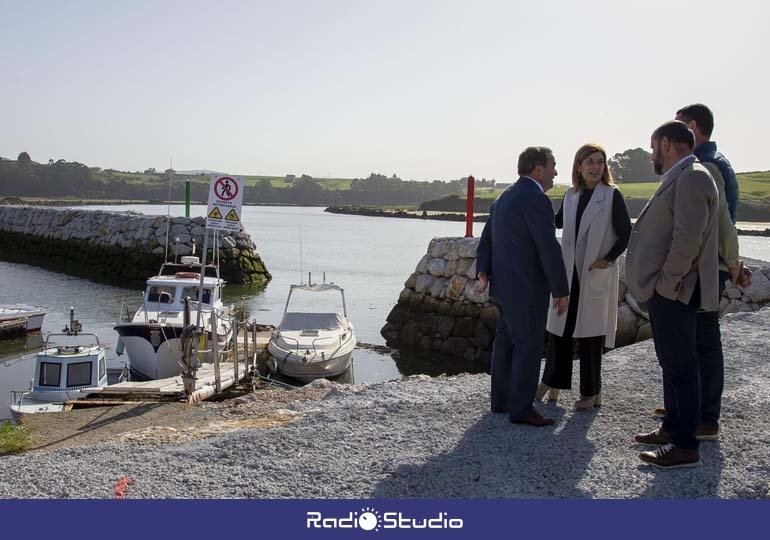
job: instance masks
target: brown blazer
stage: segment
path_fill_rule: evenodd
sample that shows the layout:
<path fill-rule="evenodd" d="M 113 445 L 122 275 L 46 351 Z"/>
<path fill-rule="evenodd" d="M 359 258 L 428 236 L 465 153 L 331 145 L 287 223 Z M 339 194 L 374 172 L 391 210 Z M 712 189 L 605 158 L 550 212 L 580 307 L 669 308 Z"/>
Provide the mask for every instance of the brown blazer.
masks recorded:
<path fill-rule="evenodd" d="M 696 282 L 700 279 L 701 309 L 708 311 L 717 311 L 719 298 L 718 277 L 718 221 L 719 199 L 715 182 L 705 167 L 695 161 L 695 157 L 691 156 L 674 167 L 644 208 L 633 227 L 626 256 L 626 280 L 629 290 L 639 302 L 646 303 L 655 292 L 668 299 L 689 303 L 693 294 Z"/>

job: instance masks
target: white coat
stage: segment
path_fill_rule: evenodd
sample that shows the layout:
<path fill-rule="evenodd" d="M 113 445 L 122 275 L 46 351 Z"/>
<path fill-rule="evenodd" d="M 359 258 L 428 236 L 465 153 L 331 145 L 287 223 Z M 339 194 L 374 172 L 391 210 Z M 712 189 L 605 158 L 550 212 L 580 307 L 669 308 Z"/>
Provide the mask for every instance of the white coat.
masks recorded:
<path fill-rule="evenodd" d="M 578 311 L 573 337 L 577 338 L 586 337 L 605 336 L 605 347 L 614 347 L 615 335 L 617 324 L 619 269 L 613 262 L 607 269 L 588 270 L 596 260 L 604 258 L 617 241 L 612 224 L 613 187 L 600 182 L 597 186 L 581 217 L 580 229 L 576 237 L 575 232 L 577 209 L 581 192 L 570 188 L 564 197 L 563 218 L 562 255 L 571 288 L 573 272 L 576 267 L 579 272 L 580 291 L 579 298 L 570 298 L 570 302 L 578 301 Z M 551 333 L 560 336 L 564 334 L 567 313 L 558 316 L 555 309 L 549 308 L 547 330 Z"/>

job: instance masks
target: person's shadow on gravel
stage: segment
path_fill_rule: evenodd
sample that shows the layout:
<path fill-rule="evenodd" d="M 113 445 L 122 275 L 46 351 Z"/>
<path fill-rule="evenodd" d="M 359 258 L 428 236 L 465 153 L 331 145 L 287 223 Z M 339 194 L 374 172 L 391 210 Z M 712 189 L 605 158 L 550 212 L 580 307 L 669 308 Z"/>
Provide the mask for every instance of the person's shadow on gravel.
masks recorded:
<path fill-rule="evenodd" d="M 595 450 L 594 444 L 585 437 L 596 413 L 574 413 L 564 422 L 565 409 L 547 405 L 546 415 L 556 420 L 556 426 L 540 428 L 514 425 L 509 422 L 506 415 L 487 413 L 469 428 L 457 446 L 451 452 L 438 455 L 421 465 L 401 465 L 375 487 L 370 497 L 380 498 L 583 498 L 592 496 L 578 487 Z"/>

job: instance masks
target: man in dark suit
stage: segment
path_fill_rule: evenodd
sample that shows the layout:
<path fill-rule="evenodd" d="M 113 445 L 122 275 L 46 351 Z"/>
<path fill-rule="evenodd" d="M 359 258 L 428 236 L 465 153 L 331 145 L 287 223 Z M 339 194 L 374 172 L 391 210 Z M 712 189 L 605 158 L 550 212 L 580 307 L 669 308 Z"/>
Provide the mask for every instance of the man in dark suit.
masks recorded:
<path fill-rule="evenodd" d="M 560 247 L 555 237 L 554 213 L 551 201 L 545 194 L 553 185 L 553 179 L 557 174 L 552 150 L 544 147 L 530 147 L 522 152 L 518 161 L 519 180 L 503 192 L 493 203 L 477 249 L 477 290 L 484 291 L 488 283 L 499 313 L 492 357 L 491 382 L 491 411 L 498 413 L 507 412 L 512 423 L 536 426 L 552 425 L 554 421 L 543 416 L 532 406 L 538 382 L 550 293 L 560 315 L 567 311 L 569 289 Z"/>

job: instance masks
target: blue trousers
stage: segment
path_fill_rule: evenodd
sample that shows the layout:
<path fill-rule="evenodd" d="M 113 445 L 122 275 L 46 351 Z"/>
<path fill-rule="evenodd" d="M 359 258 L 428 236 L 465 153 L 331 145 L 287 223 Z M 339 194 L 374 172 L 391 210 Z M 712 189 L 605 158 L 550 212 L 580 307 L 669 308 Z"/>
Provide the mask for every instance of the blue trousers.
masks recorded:
<path fill-rule="evenodd" d="M 498 314 L 497 325 L 492 355 L 491 376 L 491 411 L 496 412 L 508 412 L 510 420 L 522 420 L 531 414 L 539 377 L 547 317 L 547 304 L 539 308 L 532 306 L 520 306 L 505 308 L 497 302 Z"/>

